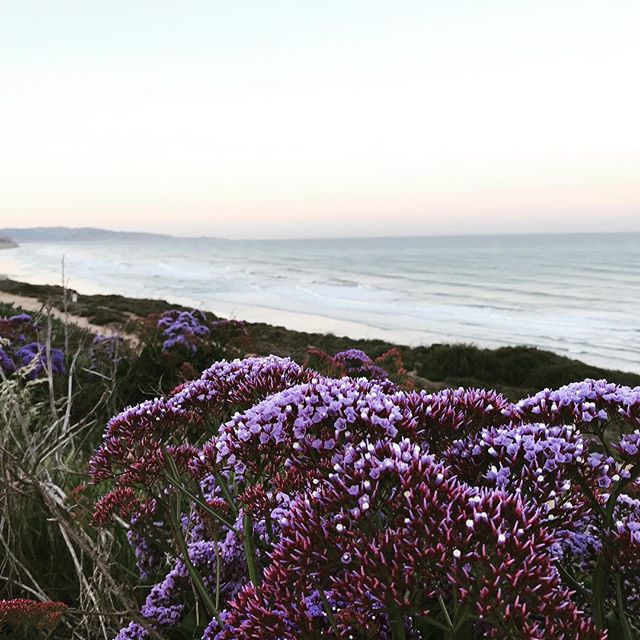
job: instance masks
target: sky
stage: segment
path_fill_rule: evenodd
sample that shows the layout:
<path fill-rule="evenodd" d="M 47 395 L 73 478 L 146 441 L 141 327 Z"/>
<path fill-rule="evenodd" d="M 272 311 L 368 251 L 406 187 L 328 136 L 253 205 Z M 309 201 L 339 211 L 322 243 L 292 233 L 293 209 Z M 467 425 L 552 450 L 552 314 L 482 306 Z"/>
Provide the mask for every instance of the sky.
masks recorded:
<path fill-rule="evenodd" d="M 418 0 L 223 0 L 41 0 L 0 0 L 0 226 L 69 225 L 238 238 L 308 237 L 640 230 L 640 3 L 636 0 Z"/>

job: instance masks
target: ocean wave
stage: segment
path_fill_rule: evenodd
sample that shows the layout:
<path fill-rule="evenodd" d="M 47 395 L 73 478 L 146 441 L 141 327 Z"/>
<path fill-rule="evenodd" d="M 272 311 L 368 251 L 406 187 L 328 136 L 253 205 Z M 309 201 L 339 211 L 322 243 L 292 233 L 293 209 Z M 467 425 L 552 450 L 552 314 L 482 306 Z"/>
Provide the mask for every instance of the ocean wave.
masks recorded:
<path fill-rule="evenodd" d="M 130 243 L 42 245 L 30 244 L 0 253 L 0 272 L 22 280 L 59 283 L 63 253 L 72 285 L 89 293 L 97 290 L 139 297 L 159 297 L 212 309 L 243 310 L 255 319 L 266 318 L 273 322 L 280 314 L 293 329 L 309 327 L 310 317 L 318 320 L 314 327 L 337 327 L 355 336 L 377 337 L 415 345 L 443 341 L 471 342 L 489 347 L 524 344 L 545 348 L 600 365 L 640 371 L 640 235 L 630 236 L 567 236 L 545 239 L 513 236 L 508 239 L 419 239 L 316 241 L 260 243 L 146 243 L 132 253 Z"/>

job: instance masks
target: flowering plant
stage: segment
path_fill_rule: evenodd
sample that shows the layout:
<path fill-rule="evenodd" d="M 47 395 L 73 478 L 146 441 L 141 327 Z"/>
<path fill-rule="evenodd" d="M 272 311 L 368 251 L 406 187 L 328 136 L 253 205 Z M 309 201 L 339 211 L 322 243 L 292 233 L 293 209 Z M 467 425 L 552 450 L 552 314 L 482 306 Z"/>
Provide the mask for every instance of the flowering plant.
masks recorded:
<path fill-rule="evenodd" d="M 0 319 L 0 371 L 6 376 L 19 372 L 25 374 L 28 378 L 35 379 L 45 374 L 50 370 L 52 374 L 65 373 L 64 353 L 61 349 L 49 347 L 37 340 L 37 328 L 32 317 L 28 314 L 23 313 Z"/>
<path fill-rule="evenodd" d="M 354 378 L 364 377 L 368 379 L 385 380 L 389 379 L 407 389 L 412 388 L 399 351 L 393 348 L 373 359 L 363 351 L 358 349 L 350 349 L 336 353 L 332 356 L 320 349 L 312 348 L 307 351 L 305 366 L 312 368 L 325 375 L 336 377 L 348 376 Z"/>
<path fill-rule="evenodd" d="M 146 638 L 168 628 L 191 638 L 196 631 L 206 640 L 372 639 L 579 638 L 637 638 L 640 609 L 640 502 L 635 498 L 640 474 L 640 390 L 591 380 L 554 391 L 546 391 L 514 405 L 498 393 L 471 388 L 430 393 L 403 390 L 388 380 L 326 376 L 288 360 L 272 356 L 217 363 L 167 396 L 128 408 L 111 420 L 89 466 L 94 482 L 110 482 L 112 489 L 96 504 L 95 523 L 107 527 L 116 513 L 129 524 L 129 535 L 143 577 L 156 580 L 141 610 L 142 618 L 121 630 L 118 640 Z"/>
<path fill-rule="evenodd" d="M 205 314 L 196 308 L 191 311 L 172 310 L 163 313 L 157 323 L 157 329 L 161 331 L 164 340 L 162 348 L 165 353 L 177 348 L 183 348 L 192 353 L 196 352 L 201 342 L 209 337 L 210 331 Z"/>
<path fill-rule="evenodd" d="M 91 344 L 89 350 L 89 368 L 91 371 L 104 372 L 109 372 L 118 366 L 124 360 L 126 351 L 126 347 L 124 339 L 118 335 L 96 335 Z"/>
<path fill-rule="evenodd" d="M 54 629 L 63 613 L 67 609 L 67 605 L 61 602 L 40 602 L 28 599 L 13 599 L 11 600 L 0 600 L 0 632 L 12 633 L 12 637 L 28 638 L 40 633 L 45 635 Z"/>

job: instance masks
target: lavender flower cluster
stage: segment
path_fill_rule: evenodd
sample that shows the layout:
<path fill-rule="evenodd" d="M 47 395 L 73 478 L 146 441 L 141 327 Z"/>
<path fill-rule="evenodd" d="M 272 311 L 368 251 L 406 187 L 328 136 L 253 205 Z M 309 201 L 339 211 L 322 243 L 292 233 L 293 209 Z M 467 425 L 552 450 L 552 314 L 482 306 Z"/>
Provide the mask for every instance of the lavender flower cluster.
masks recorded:
<path fill-rule="evenodd" d="M 548 424 L 559 424 L 572 423 L 580 426 L 584 425 L 593 428 L 600 428 L 612 420 L 621 419 L 635 427 L 640 427 L 640 387 L 633 388 L 619 385 L 602 380 L 587 379 L 581 382 L 572 383 L 555 390 L 545 389 L 537 394 L 518 403 L 518 410 L 525 419 L 535 418 Z"/>
<path fill-rule="evenodd" d="M 28 378 L 35 379 L 45 375 L 50 370 L 52 374 L 65 373 L 65 360 L 63 351 L 57 348 L 47 349 L 47 346 L 36 339 L 36 329 L 32 316 L 23 313 L 0 319 L 0 372 L 6 376 L 12 375 L 17 372 L 25 374 Z"/>
<path fill-rule="evenodd" d="M 125 345 L 124 339 L 118 335 L 96 335 L 93 340 L 89 349 L 89 368 L 91 371 L 108 372 L 117 367 L 124 359 Z"/>
<path fill-rule="evenodd" d="M 366 378 L 372 380 L 385 380 L 392 378 L 397 382 L 407 382 L 407 373 L 403 366 L 401 356 L 397 349 L 391 349 L 374 360 L 362 350 L 352 348 L 337 353 L 332 356 L 319 349 L 313 348 L 308 350 L 305 364 L 316 369 L 326 375 L 337 377 Z"/>
<path fill-rule="evenodd" d="M 352 377 L 331 378 L 279 357 L 217 362 L 197 380 L 181 386 L 169 396 L 128 408 L 110 421 L 90 466 L 94 481 L 109 480 L 116 487 L 97 504 L 97 520 L 107 523 L 113 511 L 131 522 L 130 536 L 144 576 L 164 575 L 151 589 L 138 619 L 119 632 L 118 640 L 148 638 L 155 632 L 210 640 L 291 640 L 305 638 L 416 640 L 436 638 L 593 639 L 637 637 L 640 614 L 640 434 L 640 390 L 593 380 L 539 393 L 515 405 L 496 392 L 474 389 L 446 390 L 435 394 L 403 390 L 387 380 Z"/>
<path fill-rule="evenodd" d="M 157 323 L 157 328 L 161 333 L 164 339 L 162 347 L 163 352 L 169 352 L 177 348 L 182 348 L 194 354 L 203 340 L 207 339 L 210 334 L 210 328 L 205 314 L 196 308 L 191 311 L 170 310 L 163 313 Z"/>
<path fill-rule="evenodd" d="M 372 359 L 363 351 L 356 349 L 350 349 L 333 355 L 333 362 L 344 367 L 347 376 L 355 378 L 363 377 L 379 379 L 382 380 L 388 377 L 387 372 L 381 367 L 376 365 Z"/>

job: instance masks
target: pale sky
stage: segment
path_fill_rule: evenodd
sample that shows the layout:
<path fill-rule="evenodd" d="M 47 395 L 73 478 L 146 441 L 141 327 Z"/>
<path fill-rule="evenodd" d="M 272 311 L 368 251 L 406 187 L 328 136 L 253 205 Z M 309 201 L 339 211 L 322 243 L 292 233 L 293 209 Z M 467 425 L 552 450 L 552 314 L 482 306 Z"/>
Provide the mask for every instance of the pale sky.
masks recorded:
<path fill-rule="evenodd" d="M 242 238 L 466 233 L 640 230 L 640 2 L 636 0 L 382 0 L 170 0 L 0 0 L 0 226 L 70 225 Z"/>

